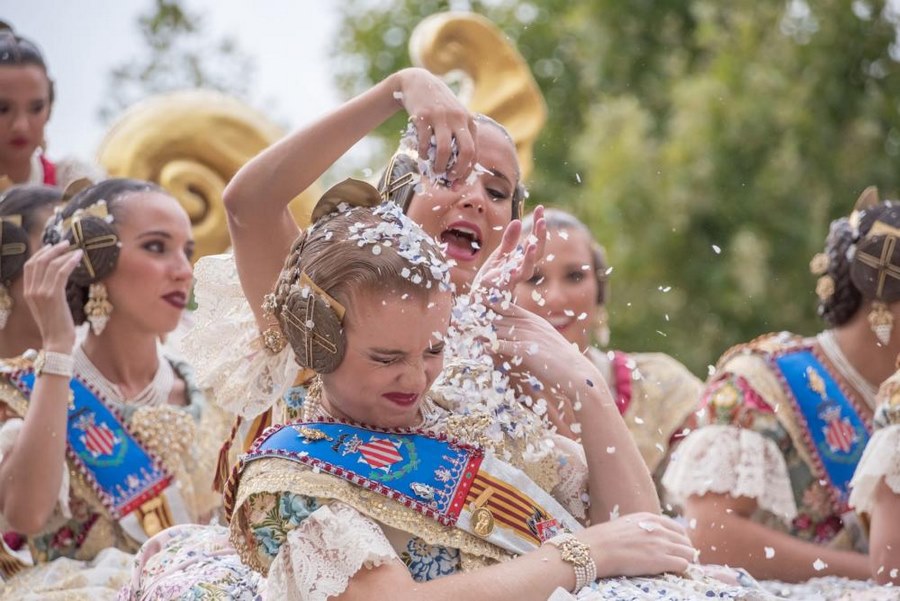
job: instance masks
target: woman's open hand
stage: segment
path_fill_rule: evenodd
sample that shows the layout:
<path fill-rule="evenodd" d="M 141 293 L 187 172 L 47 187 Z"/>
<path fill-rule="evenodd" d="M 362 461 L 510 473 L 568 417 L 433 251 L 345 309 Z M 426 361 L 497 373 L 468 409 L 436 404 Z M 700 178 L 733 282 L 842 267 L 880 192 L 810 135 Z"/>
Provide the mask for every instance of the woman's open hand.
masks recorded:
<path fill-rule="evenodd" d="M 70 275 L 81 260 L 83 252 L 80 248 L 69 254 L 69 241 L 65 241 L 40 248 L 29 258 L 24 267 L 24 292 L 26 301 L 39 328 L 44 349 L 57 352 L 71 353 L 75 343 L 75 327 L 66 297 L 66 284 Z"/>
<path fill-rule="evenodd" d="M 619 576 L 651 576 L 667 572 L 678 574 L 684 572 L 693 561 L 697 553 L 683 527 L 669 517 L 646 512 L 641 512 L 614 518 L 607 522 L 591 526 L 578 534 L 578 538 L 590 545 L 599 578 Z"/>
<path fill-rule="evenodd" d="M 532 278 L 537 263 L 543 256 L 547 235 L 547 230 L 543 206 L 538 204 L 533 213 L 534 225 L 533 230 L 526 240 L 520 242 L 522 227 L 521 220 L 512 220 L 506 228 L 500 245 L 491 254 L 479 270 L 473 282 L 472 289 L 482 288 L 490 293 L 507 291 L 512 293 L 518 284 Z"/>
<path fill-rule="evenodd" d="M 425 69 L 411 68 L 400 71 L 400 91 L 395 95 L 408 114 L 416 129 L 418 140 L 418 152 L 420 157 L 427 157 L 433 135 L 435 139 L 434 173 L 442 173 L 446 171 L 450 181 L 466 177 L 472 169 L 476 153 L 475 122 L 471 113 L 459 100 L 451 89 L 439 78 Z M 452 142 L 455 138 L 458 153 L 456 161 L 451 166 Z"/>

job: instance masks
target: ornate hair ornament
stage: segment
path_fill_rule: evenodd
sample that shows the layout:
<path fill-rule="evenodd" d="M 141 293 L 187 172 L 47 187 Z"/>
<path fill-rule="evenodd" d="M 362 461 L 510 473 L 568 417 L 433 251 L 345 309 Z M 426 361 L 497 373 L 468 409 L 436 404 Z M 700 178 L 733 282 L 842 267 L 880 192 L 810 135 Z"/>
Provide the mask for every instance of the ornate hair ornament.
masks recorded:
<path fill-rule="evenodd" d="M 900 229 L 883 220 L 886 215 L 882 214 L 871 226 L 866 234 L 857 241 L 850 268 L 850 278 L 863 297 L 872 301 L 872 307 L 867 317 L 871 328 L 881 345 L 887 345 L 891 336 L 894 318 L 888 309 L 887 304 L 900 300 L 900 248 L 897 243 L 900 238 Z M 872 208 L 878 199 L 878 190 L 871 186 L 864 191 L 859 200 L 853 215 L 857 215 L 855 227 L 857 232 L 866 212 Z M 884 202 L 887 206 L 886 212 L 892 212 L 900 216 L 896 206 Z"/>
<path fill-rule="evenodd" d="M 13 300 L 7 289 L 7 282 L 16 277 L 24 265 L 28 248 L 28 235 L 21 227 L 22 220 L 21 215 L 7 215 L 0 218 L 0 329 L 4 329 L 13 307 Z M 16 257 L 5 261 L 5 257 Z M 6 269 L 3 269 L 5 263 Z"/>
<path fill-rule="evenodd" d="M 310 235 L 324 231 L 325 240 L 329 238 L 328 224 L 334 216 L 357 207 L 375 208 L 373 214 L 381 218 L 375 225 L 357 223 L 349 226 L 347 241 L 356 241 L 359 247 L 370 246 L 373 254 L 378 255 L 387 247 L 410 263 L 411 270 L 404 269 L 403 275 L 416 285 L 424 279 L 415 267 L 427 269 L 430 276 L 423 284 L 429 289 L 434 279 L 449 288 L 449 265 L 441 255 L 423 247 L 427 239 L 434 246 L 438 246 L 394 204 L 382 202 L 377 190 L 365 182 L 349 179 L 327 190 L 312 212 L 312 225 L 292 253 L 296 260 L 282 274 L 274 294 L 268 295 L 263 307 L 264 313 L 277 317 L 281 328 L 270 327 L 263 334 L 263 343 L 272 352 L 280 351 L 285 342 L 290 342 L 298 364 L 322 374 L 334 371 L 340 364 L 346 351 L 342 327 L 345 307 L 315 283 L 302 267 L 302 252 Z"/>
<path fill-rule="evenodd" d="M 108 224 L 112 223 L 112 217 L 108 212 L 106 202 L 101 200 L 84 209 L 78 209 L 73 215 L 62 222 L 63 235 L 70 239 L 72 251 L 79 249 L 83 250 L 82 265 L 88 280 L 95 280 L 98 276 L 98 271 L 91 257 L 91 251 L 107 248 L 114 249 L 111 251 L 117 259 L 119 238 L 117 234 L 113 233 Z M 101 226 L 91 217 L 101 220 L 106 227 Z"/>

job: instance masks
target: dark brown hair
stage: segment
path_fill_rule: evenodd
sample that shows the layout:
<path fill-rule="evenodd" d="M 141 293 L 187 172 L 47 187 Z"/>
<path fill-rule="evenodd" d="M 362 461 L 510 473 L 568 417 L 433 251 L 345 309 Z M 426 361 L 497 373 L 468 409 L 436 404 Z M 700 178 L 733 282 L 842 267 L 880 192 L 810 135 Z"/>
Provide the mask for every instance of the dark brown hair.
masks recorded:
<path fill-rule="evenodd" d="M 47 77 L 49 88 L 49 101 L 52 106 L 55 94 L 53 81 L 50 77 L 46 62 L 39 48 L 32 42 L 26 38 L 17 35 L 7 23 L 0 21 L 0 66 L 38 66 Z"/>
<path fill-rule="evenodd" d="M 67 239 L 75 244 L 74 227 L 66 227 L 67 221 L 79 212 L 79 225 L 82 239 L 86 241 L 118 235 L 116 222 L 123 219 L 125 212 L 121 207 L 121 200 L 132 194 L 150 192 L 167 193 L 155 183 L 135 179 L 117 178 L 103 181 L 79 192 L 54 217 L 45 229 L 44 242 L 51 244 Z M 67 285 L 67 298 L 76 325 L 85 322 L 84 304 L 87 300 L 90 284 L 98 282 L 109 276 L 114 271 L 119 255 L 119 245 L 117 243 L 99 248 L 85 250 L 85 257 L 69 278 Z M 105 202 L 111 221 L 89 213 L 91 208 Z"/>
<path fill-rule="evenodd" d="M 878 222 L 894 228 L 900 228 L 900 205 L 891 201 L 884 201 L 858 214 L 858 225 L 855 230 L 849 217 L 844 217 L 833 221 L 826 239 L 824 252 L 828 258 L 827 274 L 834 281 L 834 293 L 823 300 L 819 299 L 818 313 L 829 326 L 836 327 L 848 322 L 858 310 L 864 301 L 875 300 L 878 284 L 875 270 L 862 268 L 859 253 L 880 257 L 882 245 L 886 243 L 886 237 L 881 235 L 868 235 L 874 224 Z M 900 280 L 887 276 L 880 300 L 890 303 L 900 299 Z M 894 254 L 888 258 L 892 265 L 900 267 L 900 248 L 895 248 Z"/>
<path fill-rule="evenodd" d="M 61 202 L 62 192 L 59 188 L 42 185 L 26 184 L 11 187 L 0 196 L 0 218 L 18 216 L 19 224 L 9 220 L 0 222 L 2 244 L 20 243 L 25 245 L 25 253 L 0 256 L 0 284 L 7 286 L 19 277 L 26 261 L 36 249 L 30 248 L 29 238 L 33 233 L 43 230 L 45 224 L 41 218 L 41 214 Z"/>

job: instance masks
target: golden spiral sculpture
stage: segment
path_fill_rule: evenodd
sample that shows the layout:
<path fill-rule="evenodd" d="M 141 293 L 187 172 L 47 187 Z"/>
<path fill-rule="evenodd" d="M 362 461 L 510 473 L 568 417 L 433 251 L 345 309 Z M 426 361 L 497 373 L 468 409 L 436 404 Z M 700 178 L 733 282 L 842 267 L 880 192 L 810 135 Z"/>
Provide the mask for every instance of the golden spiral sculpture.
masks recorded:
<path fill-rule="evenodd" d="M 196 242 L 195 260 L 205 255 L 220 253 L 229 248 L 230 242 L 222 197 L 225 186 L 240 168 L 254 156 L 280 138 L 284 132 L 260 114 L 239 100 L 211 90 L 186 90 L 152 97 L 129 108 L 107 133 L 98 150 L 98 160 L 111 177 L 131 177 L 156 182 L 178 199 L 190 217 Z M 290 209 L 301 228 L 307 224 L 311 210 L 322 190 L 316 184 L 292 201 Z"/>
<path fill-rule="evenodd" d="M 477 14 L 465 12 L 445 12 L 429 16 L 414 29 L 409 42 L 410 55 L 413 63 L 438 75 L 447 76 L 461 72 L 468 80 L 459 94 L 470 110 L 490 116 L 508 129 L 516 144 L 523 177 L 527 177 L 533 165 L 533 145 L 546 120 L 547 114 L 546 104 L 529 67 L 518 51 L 505 36 L 491 21 Z"/>

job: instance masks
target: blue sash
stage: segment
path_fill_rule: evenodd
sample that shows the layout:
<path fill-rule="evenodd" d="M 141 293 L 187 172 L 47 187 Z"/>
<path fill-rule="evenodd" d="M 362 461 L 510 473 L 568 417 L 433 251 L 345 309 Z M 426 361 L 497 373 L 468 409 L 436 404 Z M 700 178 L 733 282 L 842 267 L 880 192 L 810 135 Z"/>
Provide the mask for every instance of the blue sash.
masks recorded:
<path fill-rule="evenodd" d="M 808 348 L 778 356 L 775 361 L 790 389 L 797 412 L 810 439 L 809 449 L 821 475 L 828 480 L 842 511 L 848 509 L 849 484 L 869 437 L 867 428 L 849 399 L 844 395 L 836 381 Z"/>
<path fill-rule="evenodd" d="M 242 459 L 242 465 L 263 458 L 281 458 L 307 465 L 315 471 L 324 472 L 396 501 L 446 526 L 453 526 L 513 553 L 524 553 L 534 549 L 563 529 L 576 532 L 582 527 L 560 504 L 518 469 L 477 448 L 456 441 L 444 435 L 423 431 L 378 429 L 328 420 L 319 422 L 298 422 L 281 425 L 267 430 Z"/>
<path fill-rule="evenodd" d="M 414 433 L 401 433 L 370 429 L 337 422 L 287 424 L 263 435 L 260 443 L 243 458 L 244 463 L 266 457 L 280 457 L 303 463 L 398 501 L 427 515 L 444 525 L 453 525 L 458 517 L 483 457 L 482 451 L 446 439 Z"/>
<path fill-rule="evenodd" d="M 132 436 L 116 414 L 92 391 L 76 377 L 70 380 L 70 388 L 72 395 L 67 417 L 67 454 L 92 486 L 103 504 L 114 519 L 119 520 L 158 496 L 172 482 L 172 477 Z M 30 397 L 36 379 L 32 370 L 15 373 L 11 379 L 26 397 Z"/>

